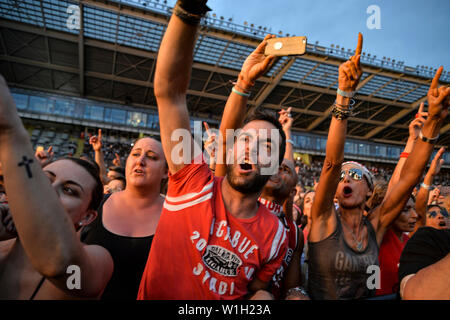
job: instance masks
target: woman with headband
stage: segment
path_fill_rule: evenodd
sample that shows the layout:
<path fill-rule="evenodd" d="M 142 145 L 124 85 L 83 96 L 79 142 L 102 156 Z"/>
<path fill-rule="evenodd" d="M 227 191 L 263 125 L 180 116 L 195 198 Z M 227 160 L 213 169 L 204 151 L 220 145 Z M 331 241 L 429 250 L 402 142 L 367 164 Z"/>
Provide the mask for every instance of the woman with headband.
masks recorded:
<path fill-rule="evenodd" d="M 373 178 L 369 171 L 361 164 L 354 162 L 343 162 L 347 122 L 347 118 L 352 115 L 353 96 L 362 75 L 360 60 L 362 45 L 362 35 L 360 34 L 355 55 L 339 67 L 339 83 L 336 100 L 332 112 L 332 118 L 329 130 L 325 158 L 311 213 L 311 224 L 308 242 L 309 250 L 309 262 L 308 293 L 312 299 L 359 299 L 372 297 L 379 283 L 378 250 L 386 230 L 400 213 L 408 200 L 413 189 L 419 180 L 434 146 L 441 126 L 447 114 L 448 97 L 450 93 L 450 89 L 438 88 L 438 80 L 443 68 L 438 70 L 428 93 L 428 117 L 421 131 L 420 136 L 406 162 L 399 181 L 394 185 L 381 204 L 366 217 L 364 213 L 366 200 L 370 197 L 373 189 Z M 338 208 L 333 204 L 336 196 L 338 203 Z"/>

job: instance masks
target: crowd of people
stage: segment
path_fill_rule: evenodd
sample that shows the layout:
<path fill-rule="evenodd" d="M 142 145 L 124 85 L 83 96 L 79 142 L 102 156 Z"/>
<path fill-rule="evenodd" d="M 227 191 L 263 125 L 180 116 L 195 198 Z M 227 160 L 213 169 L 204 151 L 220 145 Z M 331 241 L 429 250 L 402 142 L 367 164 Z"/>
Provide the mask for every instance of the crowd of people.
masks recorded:
<path fill-rule="evenodd" d="M 362 75 L 361 56 L 363 39 L 360 33 L 354 56 L 340 65 L 336 100 L 333 107 L 324 160 L 305 165 L 295 161 L 291 136 L 292 119 L 290 107 L 275 113 L 257 109 L 247 115 L 247 103 L 254 83 L 274 64 L 275 56 L 263 54 L 270 35 L 247 57 L 225 105 L 220 128 L 214 133 L 206 126 L 209 138 L 199 147 L 191 135 L 186 99 L 199 21 L 209 9 L 203 1 L 180 0 L 175 7 L 159 49 L 154 79 L 154 89 L 159 113 L 160 139 L 142 137 L 133 142 L 129 150 L 121 150 L 103 141 L 101 129 L 89 137 L 90 152 L 80 157 L 53 158 L 52 150 L 33 150 L 28 133 L 24 128 L 5 80 L 0 76 L 0 299 L 102 299 L 123 300 L 284 299 L 294 300 L 327 299 L 450 299 L 450 237 L 449 198 L 436 185 L 449 177 L 441 177 L 444 147 L 429 161 L 450 106 L 450 88 L 438 87 L 442 66 L 435 74 L 427 95 L 428 108 L 421 104 L 409 127 L 409 138 L 395 168 L 367 167 L 357 162 L 344 160 L 347 119 L 352 115 L 353 97 Z M 80 271 L 74 285 L 69 285 L 74 269 Z M 196 152 L 202 146 L 206 152 Z"/>

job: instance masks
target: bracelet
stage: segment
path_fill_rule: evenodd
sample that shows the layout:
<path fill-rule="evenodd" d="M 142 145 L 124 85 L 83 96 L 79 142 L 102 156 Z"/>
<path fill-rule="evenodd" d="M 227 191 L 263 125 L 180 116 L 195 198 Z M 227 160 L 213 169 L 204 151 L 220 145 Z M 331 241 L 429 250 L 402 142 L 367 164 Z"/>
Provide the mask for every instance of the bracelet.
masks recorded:
<path fill-rule="evenodd" d="M 403 151 L 400 155 L 400 158 L 408 158 L 409 154 L 410 153 L 404 152 Z"/>
<path fill-rule="evenodd" d="M 348 109 L 344 108 L 348 106 L 346 106 L 342 105 L 335 102 L 333 105 L 333 108 L 331 112 L 333 116 L 339 120 L 344 120 L 353 115 L 352 110 L 353 110 L 352 106 L 355 104 L 354 100 L 351 100 L 350 106 Z"/>
<path fill-rule="evenodd" d="M 235 82 L 236 83 L 233 83 L 235 87 L 241 91 L 242 92 L 248 94 L 250 94 L 250 91 L 246 90 L 245 89 L 241 87 Z"/>
<path fill-rule="evenodd" d="M 235 89 L 235 87 L 233 87 L 232 89 L 232 93 L 233 92 L 243 97 L 244 97 L 248 98 L 250 95 L 250 93 L 243 93 Z"/>
<path fill-rule="evenodd" d="M 427 142 L 431 144 L 433 144 L 438 140 L 439 136 L 439 133 L 436 137 L 432 138 L 428 138 L 423 136 L 422 131 L 422 129 L 419 133 L 419 137 L 422 141 Z"/>
<path fill-rule="evenodd" d="M 295 144 L 293 140 L 291 139 L 286 139 L 286 143 L 290 143 L 291 145 L 295 147 Z"/>
<path fill-rule="evenodd" d="M 353 97 L 355 93 L 354 91 L 348 92 L 342 90 L 338 88 L 337 89 L 337 94 L 342 95 L 340 96 L 351 98 Z"/>
<path fill-rule="evenodd" d="M 432 188 L 432 186 L 428 185 L 423 182 L 424 183 L 421 183 L 420 187 L 421 187 L 427 190 L 431 190 Z"/>
<path fill-rule="evenodd" d="M 304 296 L 309 297 L 308 293 L 306 291 L 303 287 L 300 286 L 292 288 L 287 291 L 286 296 L 292 295 L 297 296 L 298 296 L 298 293 L 302 294 Z"/>
<path fill-rule="evenodd" d="M 346 108 L 348 107 L 353 108 L 353 107 L 355 104 L 355 100 L 351 99 L 350 100 L 348 105 L 344 105 L 337 103 L 336 99 L 334 103 L 334 104 L 340 107 L 345 109 Z"/>
<path fill-rule="evenodd" d="M 187 24 L 195 26 L 199 24 L 202 17 L 202 15 L 199 15 L 190 13 L 182 8 L 178 2 L 177 4 L 173 9 L 173 13 L 184 22 Z"/>

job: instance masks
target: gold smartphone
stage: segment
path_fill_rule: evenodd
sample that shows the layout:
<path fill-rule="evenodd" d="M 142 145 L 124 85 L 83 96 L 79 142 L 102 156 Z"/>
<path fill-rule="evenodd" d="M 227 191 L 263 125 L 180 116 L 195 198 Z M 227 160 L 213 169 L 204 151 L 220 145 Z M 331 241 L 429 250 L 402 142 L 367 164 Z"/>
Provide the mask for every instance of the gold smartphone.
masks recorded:
<path fill-rule="evenodd" d="M 298 55 L 302 55 L 306 52 L 307 38 L 306 36 L 299 36 L 296 37 L 272 38 L 267 40 L 268 44 L 266 46 L 265 51 L 265 55 L 283 56 Z"/>
<path fill-rule="evenodd" d="M 38 147 L 37 145 L 36 152 L 39 152 L 44 151 L 44 147 L 40 145 Z"/>

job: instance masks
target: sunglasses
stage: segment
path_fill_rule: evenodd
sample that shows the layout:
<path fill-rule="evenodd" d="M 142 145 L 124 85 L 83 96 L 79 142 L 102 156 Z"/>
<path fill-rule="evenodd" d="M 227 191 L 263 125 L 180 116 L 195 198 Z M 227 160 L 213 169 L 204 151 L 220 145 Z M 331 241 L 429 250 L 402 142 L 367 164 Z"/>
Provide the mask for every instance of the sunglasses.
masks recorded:
<path fill-rule="evenodd" d="M 341 171 L 340 178 L 341 182 L 345 177 L 347 173 L 349 177 L 356 181 L 358 181 L 362 179 L 363 178 L 363 174 L 361 169 L 353 168 L 346 171 Z"/>
<path fill-rule="evenodd" d="M 441 214 L 442 214 L 443 217 L 448 218 L 449 216 L 448 212 L 446 211 L 448 210 L 442 209 L 438 212 L 436 211 L 429 211 L 427 214 L 431 217 L 433 218 L 437 216 L 439 212 Z"/>

